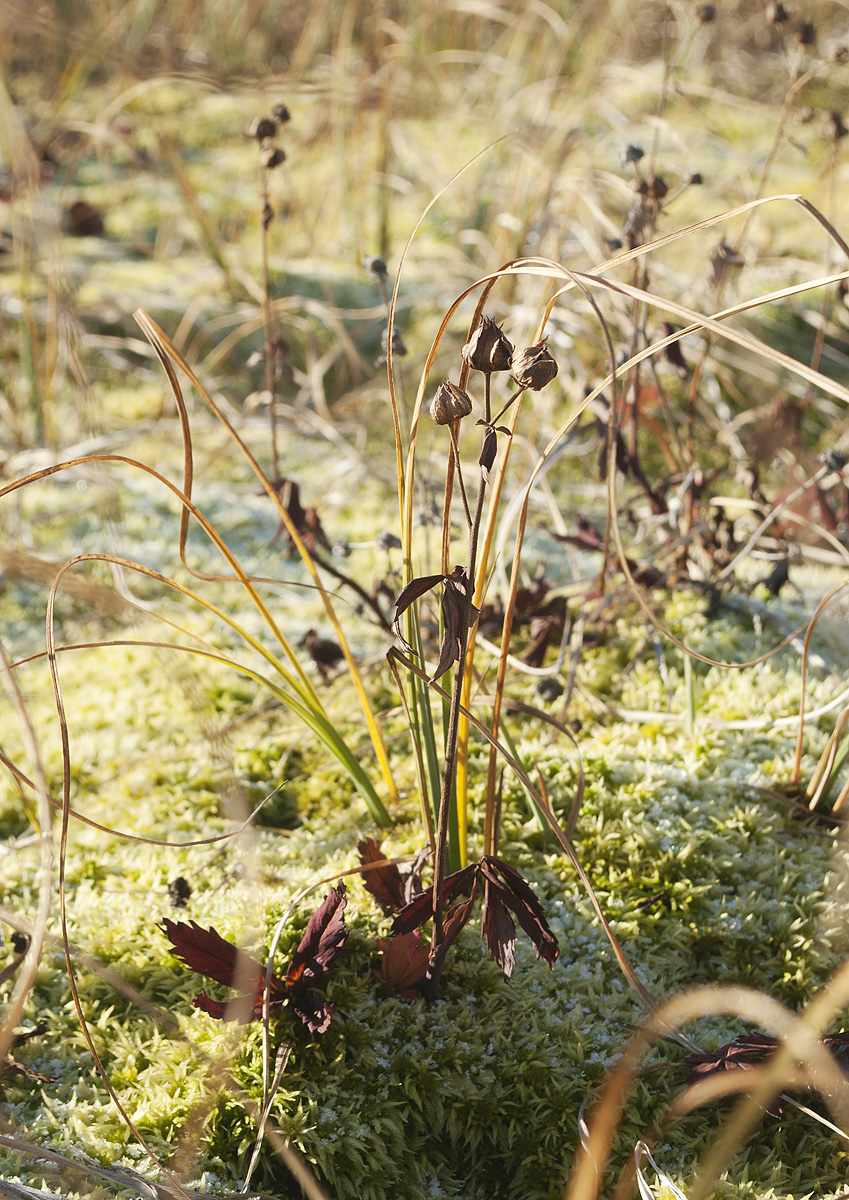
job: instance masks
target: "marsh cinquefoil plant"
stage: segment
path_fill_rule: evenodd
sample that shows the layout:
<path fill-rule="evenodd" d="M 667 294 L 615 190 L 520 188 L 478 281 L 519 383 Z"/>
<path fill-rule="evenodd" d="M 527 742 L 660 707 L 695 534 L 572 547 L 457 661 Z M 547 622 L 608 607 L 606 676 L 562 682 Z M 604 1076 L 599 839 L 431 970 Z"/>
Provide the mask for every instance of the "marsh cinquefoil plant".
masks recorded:
<path fill-rule="evenodd" d="M 514 356 L 514 347 L 493 320 L 484 316 L 461 351 L 466 370 L 481 373 L 484 383 L 484 416 L 476 423 L 483 431 L 478 460 L 479 476 L 474 510 L 470 508 L 461 464 L 459 441 L 460 423 L 473 412 L 473 400 L 463 388 L 446 379 L 438 388 L 430 407 L 430 417 L 450 435 L 450 465 L 445 499 L 443 547 L 449 546 L 451 486 L 455 470 L 468 529 L 467 562 L 437 574 L 412 579 L 397 597 L 394 630 L 410 655 L 417 651 L 403 633 L 400 618 L 413 615 L 412 605 L 430 590 L 442 585 L 442 639 L 439 660 L 430 682 L 434 682 L 456 664 L 448 712 L 434 843 L 434 884 L 400 912 L 392 928 L 396 935 L 407 934 L 433 918 L 429 960 L 421 992 L 430 999 L 436 995 L 447 951 L 471 915 L 480 880 L 483 884 L 483 932 L 490 955 L 498 962 L 507 978 L 513 970 L 515 929 L 512 913 L 534 943 L 538 954 L 551 966 L 559 951 L 537 899 L 517 871 L 496 859 L 497 819 L 489 812 L 486 825 L 492 834 L 493 852 L 447 876 L 449 828 L 457 801 L 456 772 L 460 721 L 466 675 L 469 670 L 469 634 L 480 613 L 473 601 L 478 575 L 482 517 L 500 435 L 510 438 L 513 431 L 497 424 L 525 390 L 539 391 L 557 375 L 557 365 L 543 340 Z M 516 387 L 493 417 L 492 375 L 511 371 Z M 469 897 L 443 913 L 444 904 L 465 893 Z"/>

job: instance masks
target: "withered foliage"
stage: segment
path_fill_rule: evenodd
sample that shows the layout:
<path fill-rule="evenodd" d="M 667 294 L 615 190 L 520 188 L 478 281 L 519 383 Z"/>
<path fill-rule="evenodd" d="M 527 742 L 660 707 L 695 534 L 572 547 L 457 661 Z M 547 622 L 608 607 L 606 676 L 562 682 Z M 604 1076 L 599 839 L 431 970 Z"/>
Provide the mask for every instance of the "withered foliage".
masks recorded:
<path fill-rule="evenodd" d="M 493 856 L 488 855 L 447 877 L 444 888 L 444 903 L 449 904 L 459 896 L 467 896 L 448 909 L 444 919 L 444 938 L 450 946 L 471 916 L 479 891 L 483 893 L 481 932 L 491 958 L 499 964 L 506 980 L 512 973 L 515 962 L 516 920 L 534 945 L 537 954 L 551 967 L 559 954 L 558 942 L 548 925 L 539 901 L 527 883 L 515 868 Z M 420 892 L 398 915 L 392 925 L 393 936 L 406 935 L 425 924 L 433 915 L 433 887 Z"/>
<path fill-rule="evenodd" d="M 195 1006 L 217 1020 L 234 1020 L 244 1024 L 262 1017 L 266 967 L 225 939 L 213 927 L 205 930 L 196 923 L 176 923 L 166 918 L 161 925 L 176 955 L 194 971 L 227 987 L 243 989 L 239 995 L 227 1001 L 214 1000 L 203 990 L 194 999 Z M 272 974 L 269 987 L 269 1010 L 276 1010 L 288 1003 L 312 1032 L 323 1033 L 329 1027 L 335 1006 L 323 1000 L 315 990 L 343 950 L 347 935 L 344 919 L 347 892 L 344 883 L 339 883 L 311 915 L 306 931 L 292 958 L 284 981 Z"/>

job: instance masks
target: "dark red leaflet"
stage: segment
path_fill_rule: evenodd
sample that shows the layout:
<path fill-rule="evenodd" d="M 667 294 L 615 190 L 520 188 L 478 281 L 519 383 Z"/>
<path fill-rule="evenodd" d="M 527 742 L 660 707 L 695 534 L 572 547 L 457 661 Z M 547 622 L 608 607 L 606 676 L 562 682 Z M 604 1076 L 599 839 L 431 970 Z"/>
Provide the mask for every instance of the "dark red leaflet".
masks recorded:
<path fill-rule="evenodd" d="M 406 904 L 404 880 L 396 864 L 385 864 L 363 872 L 362 879 L 364 887 L 369 891 L 385 914 L 397 912 Z M 385 857 L 379 841 L 371 838 L 365 838 L 358 843 L 358 849 L 361 865 L 366 866 L 376 862 L 381 862 Z"/>
<path fill-rule="evenodd" d="M 327 897 L 311 916 L 306 931 L 291 961 L 286 978 L 286 985 L 291 995 L 295 995 L 320 981 L 343 950 L 347 934 L 344 922 L 344 910 L 346 906 L 346 887 L 343 882 L 331 889 Z"/>

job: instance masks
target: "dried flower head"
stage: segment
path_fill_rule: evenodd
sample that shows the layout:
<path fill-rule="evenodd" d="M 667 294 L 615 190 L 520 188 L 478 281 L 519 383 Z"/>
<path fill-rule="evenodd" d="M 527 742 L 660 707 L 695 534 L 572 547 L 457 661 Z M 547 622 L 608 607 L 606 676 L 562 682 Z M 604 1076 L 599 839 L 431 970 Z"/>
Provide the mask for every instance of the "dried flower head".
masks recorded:
<path fill-rule="evenodd" d="M 623 166 L 629 163 L 638 163 L 644 156 L 645 152 L 640 146 L 633 144 L 628 144 L 622 151 L 620 155 L 620 161 Z"/>
<path fill-rule="evenodd" d="M 829 448 L 820 455 L 820 460 L 825 467 L 832 471 L 841 471 L 847 462 L 847 454 L 836 448 Z"/>
<path fill-rule="evenodd" d="M 715 4 L 710 3 L 699 4 L 696 10 L 696 14 L 697 18 L 701 23 L 706 24 L 714 22 L 717 16 Z"/>
<path fill-rule="evenodd" d="M 472 410 L 472 402 L 469 396 L 449 380 L 445 380 L 439 387 L 430 406 L 430 416 L 437 425 L 448 425 L 459 419 L 469 415 Z"/>
<path fill-rule="evenodd" d="M 833 46 L 829 53 L 829 58 L 830 62 L 840 65 L 846 64 L 849 60 L 849 48 L 844 44 L 838 44 Z"/>
<path fill-rule="evenodd" d="M 689 171 L 684 176 L 682 181 L 685 185 L 692 186 L 703 185 L 703 177 L 701 173 L 697 171 Z"/>
<path fill-rule="evenodd" d="M 770 23 L 775 24 L 782 24 L 789 19 L 789 13 L 785 6 L 779 2 L 768 4 L 767 11 L 767 18 Z"/>
<path fill-rule="evenodd" d="M 525 348 L 514 358 L 512 375 L 520 387 L 538 392 L 554 379 L 558 372 L 558 365 L 547 348 L 547 338 L 539 343 Z"/>
<path fill-rule="evenodd" d="M 378 279 L 387 279 L 387 266 L 384 258 L 380 255 L 365 255 L 362 260 L 362 265 L 368 274 Z"/>
<path fill-rule="evenodd" d="M 812 46 L 815 42 L 815 25 L 811 22 L 800 22 L 797 26 L 795 32 L 796 39 L 800 46 Z"/>
<path fill-rule="evenodd" d="M 408 350 L 403 339 L 403 332 L 400 326 L 395 322 L 392 327 L 392 354 L 396 357 L 402 357 L 407 355 Z M 388 325 L 382 329 L 381 340 L 382 351 L 376 362 L 376 366 L 385 365 L 388 361 L 388 352 L 389 342 Z"/>
<path fill-rule="evenodd" d="M 291 117 L 290 113 L 286 105 L 281 103 L 272 108 L 272 118 L 279 124 L 284 124 L 290 121 Z"/>
<path fill-rule="evenodd" d="M 474 331 L 469 341 L 462 349 L 462 357 L 469 366 L 484 373 L 510 370 L 514 347 L 493 320 L 484 316 L 481 322 Z"/>
<path fill-rule="evenodd" d="M 838 141 L 845 137 L 849 131 L 843 121 L 841 114 L 836 111 L 832 110 L 825 114 L 824 121 L 824 133 L 827 139 L 834 141 Z"/>
<path fill-rule="evenodd" d="M 271 145 L 263 148 L 260 154 L 260 160 L 263 167 L 267 170 L 271 170 L 282 164 L 286 159 L 285 152 L 278 146 Z"/>
<path fill-rule="evenodd" d="M 259 141 L 274 137 L 277 129 L 277 123 L 272 117 L 258 117 L 251 120 L 245 130 L 245 137 Z"/>
<path fill-rule="evenodd" d="M 737 250 L 723 242 L 712 251 L 710 258 L 715 282 L 718 283 L 727 269 L 738 269 L 743 267 L 745 261 L 742 256 Z"/>
<path fill-rule="evenodd" d="M 666 196 L 668 192 L 668 187 L 663 178 L 658 174 L 652 174 L 648 179 L 648 193 L 654 199 L 659 200 Z"/>

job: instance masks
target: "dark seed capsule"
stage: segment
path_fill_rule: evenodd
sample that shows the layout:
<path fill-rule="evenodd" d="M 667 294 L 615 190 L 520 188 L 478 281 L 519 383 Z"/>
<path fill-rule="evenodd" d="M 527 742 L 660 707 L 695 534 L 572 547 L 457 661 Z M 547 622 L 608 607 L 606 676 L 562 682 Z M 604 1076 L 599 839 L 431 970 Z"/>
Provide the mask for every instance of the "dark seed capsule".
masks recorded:
<path fill-rule="evenodd" d="M 263 229 L 267 230 L 269 226 L 274 218 L 274 212 L 269 203 L 266 202 L 263 209 L 262 220 Z"/>
<path fill-rule="evenodd" d="M 558 365 L 547 348 L 547 338 L 539 343 L 524 349 L 515 357 L 513 365 L 513 377 L 519 386 L 538 392 L 554 379 L 558 372 Z"/>
<path fill-rule="evenodd" d="M 486 373 L 509 370 L 512 362 L 513 346 L 492 319 L 484 317 L 462 349 L 462 358 L 474 369 Z"/>
<path fill-rule="evenodd" d="M 191 887 L 183 876 L 179 876 L 168 883 L 168 892 L 173 908 L 181 908 L 185 906 L 192 893 Z"/>
<path fill-rule="evenodd" d="M 781 3 L 770 3 L 767 8 L 767 20 L 773 24 L 784 24 L 789 18 L 789 13 L 785 6 Z"/>
<path fill-rule="evenodd" d="M 662 199 L 668 192 L 668 187 L 662 177 L 657 174 L 652 174 L 648 180 L 648 192 L 651 197 L 657 200 Z"/>
<path fill-rule="evenodd" d="M 559 698 L 564 692 L 564 687 L 555 676 L 545 676 L 539 679 L 535 689 L 538 695 L 543 699 L 550 702 Z"/>
<path fill-rule="evenodd" d="M 252 119 L 246 128 L 245 133 L 246 137 L 260 141 L 271 138 L 275 135 L 277 128 L 277 122 L 273 119 L 269 117 L 258 117 Z"/>
<path fill-rule="evenodd" d="M 286 159 L 285 153 L 280 147 L 274 146 L 268 146 L 262 149 L 260 156 L 260 160 L 263 167 L 267 170 L 271 170 L 282 164 Z"/>
<path fill-rule="evenodd" d="M 713 23 L 716 19 L 716 6 L 711 3 L 705 3 L 699 5 L 696 10 L 697 19 L 703 24 Z"/>
<path fill-rule="evenodd" d="M 430 406 L 430 417 L 439 425 L 447 425 L 470 414 L 472 410 L 472 401 L 467 394 L 449 380 L 445 380 L 439 387 Z"/>
<path fill-rule="evenodd" d="M 31 938 L 29 934 L 16 930 L 12 932 L 10 939 L 15 953 L 20 955 L 26 953 L 31 943 Z"/>
<path fill-rule="evenodd" d="M 821 454 L 820 459 L 823 465 L 831 471 L 841 471 L 846 464 L 847 460 L 847 455 L 843 452 L 834 448 L 829 448 Z"/>
<path fill-rule="evenodd" d="M 840 114 L 833 110 L 825 113 L 824 124 L 824 132 L 827 139 L 834 141 L 838 141 L 845 137 L 848 131 L 845 125 Z"/>
<path fill-rule="evenodd" d="M 849 47 L 843 44 L 838 44 L 833 47 L 829 54 L 829 61 L 838 65 L 843 65 L 849 62 Z"/>
<path fill-rule="evenodd" d="M 392 549 L 402 549 L 402 542 L 398 537 L 390 531 L 385 530 L 378 533 L 375 539 L 375 547 L 386 552 Z"/>
<path fill-rule="evenodd" d="M 814 44 L 815 40 L 815 28 L 813 23 L 809 22 L 801 22 L 796 26 L 795 36 L 800 46 L 810 46 Z"/>
<path fill-rule="evenodd" d="M 645 152 L 641 147 L 634 144 L 628 144 L 621 153 L 620 157 L 620 161 L 622 165 L 639 162 L 644 156 Z"/>
<path fill-rule="evenodd" d="M 379 279 L 386 279 L 387 275 L 387 266 L 384 258 L 380 255 L 365 255 L 362 260 L 362 265 L 368 274 Z"/>
<path fill-rule="evenodd" d="M 703 184 L 703 177 L 701 173 L 697 171 L 690 171 L 692 172 L 687 172 L 683 178 L 683 182 L 687 185 L 696 186 Z"/>
<path fill-rule="evenodd" d="M 279 124 L 284 124 L 290 121 L 291 117 L 289 110 L 285 104 L 280 103 L 272 109 L 272 118 Z"/>

